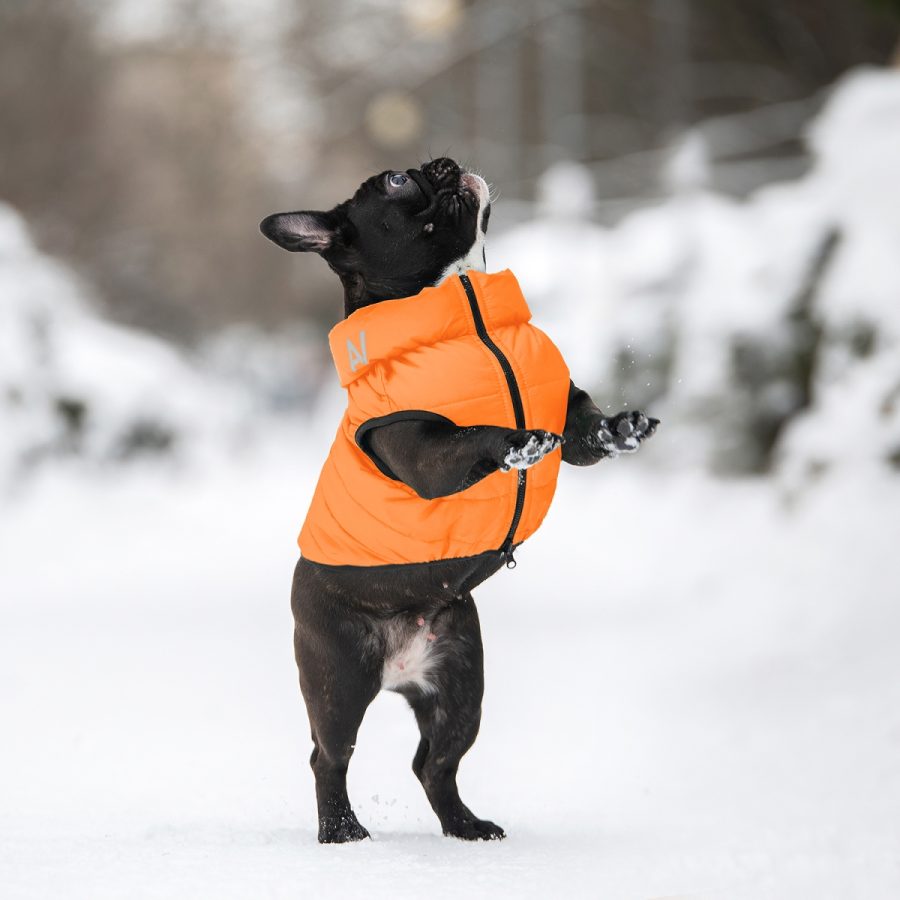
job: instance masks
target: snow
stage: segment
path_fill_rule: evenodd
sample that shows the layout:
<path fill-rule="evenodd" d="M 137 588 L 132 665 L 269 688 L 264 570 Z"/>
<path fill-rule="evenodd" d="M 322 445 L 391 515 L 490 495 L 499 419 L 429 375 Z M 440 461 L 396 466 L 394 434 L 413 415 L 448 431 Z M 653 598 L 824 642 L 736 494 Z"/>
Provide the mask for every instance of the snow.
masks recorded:
<path fill-rule="evenodd" d="M 560 446 L 561 440 L 559 436 L 546 432 L 536 432 L 531 434 L 521 447 L 511 447 L 506 454 L 500 467 L 501 471 L 508 471 L 512 468 L 522 470 L 529 468 L 539 462 L 546 455 Z"/>
<path fill-rule="evenodd" d="M 895 71 L 858 70 L 840 81 L 809 136 L 815 166 L 805 178 L 760 189 L 743 203 L 703 189 L 701 137 L 689 133 L 676 148 L 665 177 L 675 194 L 663 204 L 633 213 L 613 229 L 594 225 L 573 210 L 588 203 L 569 168 L 549 171 L 542 197 L 542 216 L 500 236 L 489 247 L 490 266 L 515 270 L 538 321 L 560 346 L 579 384 L 608 396 L 610 409 L 648 406 L 681 435 L 675 467 L 691 464 L 745 470 L 755 468 L 754 435 L 746 423 L 761 419 L 786 423 L 775 456 L 786 480 L 800 490 L 818 471 L 856 466 L 863 457 L 868 465 L 883 468 L 900 450 L 900 405 L 897 401 L 900 351 L 900 185 L 897 175 L 900 152 L 900 75 Z M 822 334 L 810 408 L 799 411 L 796 378 L 790 378 L 804 335 L 794 320 L 814 261 L 833 233 L 838 239 L 805 312 Z M 854 336 L 871 329 L 878 335 L 870 357 L 852 350 Z M 753 362 L 750 372 L 736 373 L 738 355 Z M 842 424 L 842 406 L 857 424 L 851 431 Z"/>
<path fill-rule="evenodd" d="M 885 124 L 900 111 L 899 76 L 867 72 L 840 84 L 811 135 L 818 162 L 808 177 L 735 203 L 710 193 L 682 172 L 678 196 L 609 230 L 584 223 L 585 184 L 570 166 L 555 173 L 567 203 L 494 243 L 490 262 L 513 265 L 544 328 L 563 346 L 576 377 L 613 408 L 642 405 L 663 424 L 637 455 L 586 469 L 563 467 L 557 498 L 541 530 L 518 551 L 515 571 L 503 570 L 476 591 L 486 650 L 486 695 L 481 735 L 460 769 L 461 793 L 473 810 L 506 828 L 506 841 L 472 845 L 444 838 L 409 765 L 418 741 L 413 717 L 400 697 L 382 693 L 365 718 L 350 770 L 350 798 L 374 840 L 351 846 L 318 846 L 307 726 L 293 659 L 289 589 L 299 527 L 344 402 L 336 385 L 325 386 L 308 415 L 270 414 L 256 389 L 242 391 L 220 373 L 237 367 L 264 393 L 281 396 L 290 366 L 282 346 L 271 369 L 249 334 L 228 335 L 214 349 L 213 370 L 158 341 L 104 321 L 72 273 L 36 251 L 16 214 L 0 206 L 0 879 L 3 898 L 385 897 L 558 897 L 892 900 L 900 894 L 900 586 L 900 478 L 884 457 L 897 447 L 898 323 L 897 220 L 896 133 Z M 822 238 L 837 224 L 843 235 L 815 293 L 814 314 L 824 336 L 809 408 L 781 435 L 771 476 L 724 480 L 710 475 L 709 460 L 747 410 L 721 342 L 748 336 L 776 355 L 787 350 L 786 317 Z M 177 436 L 177 452 L 119 458 L 113 449 L 148 410 Z M 55 401 L 65 391 L 84 401 L 90 414 L 78 447 L 64 441 Z M 764 402 L 791 408 L 775 377 Z M 23 483 L 22 460 L 50 447 Z M 699 148 L 686 146 L 680 166 L 690 175 Z"/>
<path fill-rule="evenodd" d="M 163 340 L 105 320 L 91 299 L 89 289 L 66 267 L 36 249 L 17 213 L 0 203 L 0 429 L 5 437 L 0 447 L 0 496 L 37 467 L 73 458 L 100 468 L 151 457 L 198 463 L 210 455 L 233 452 L 252 444 L 258 427 L 266 425 L 267 406 L 279 406 L 279 387 L 290 372 L 283 359 L 287 344 L 296 349 L 302 345 L 299 338 L 268 341 L 264 349 L 270 361 L 268 381 L 258 374 L 261 338 L 235 330 L 210 343 L 204 360 L 192 359 Z M 306 352 L 290 373 L 304 384 L 310 354 Z"/>
<path fill-rule="evenodd" d="M 564 469 L 558 500 L 541 531 L 518 551 L 515 571 L 502 571 L 476 592 L 485 640 L 487 689 L 482 732 L 461 770 L 462 795 L 475 811 L 501 823 L 510 835 L 502 844 L 472 846 L 444 838 L 409 767 L 417 742 L 414 721 L 401 698 L 383 693 L 367 714 L 350 771 L 351 796 L 374 841 L 347 847 L 317 846 L 308 735 L 293 663 L 288 595 L 296 532 L 326 440 L 305 454 L 298 440 L 254 463 L 175 480 L 132 471 L 100 486 L 47 474 L 24 504 L 0 521 L 2 630 L 0 660 L 4 733 L 0 779 L 0 879 L 6 897 L 137 897 L 356 896 L 362 884 L 370 897 L 557 896 L 792 898 L 895 897 L 899 888 L 900 660 L 896 651 L 900 488 L 891 482 L 829 484 L 791 513 L 768 481 L 721 483 L 702 476 L 673 479 L 627 458 L 595 469 Z"/>

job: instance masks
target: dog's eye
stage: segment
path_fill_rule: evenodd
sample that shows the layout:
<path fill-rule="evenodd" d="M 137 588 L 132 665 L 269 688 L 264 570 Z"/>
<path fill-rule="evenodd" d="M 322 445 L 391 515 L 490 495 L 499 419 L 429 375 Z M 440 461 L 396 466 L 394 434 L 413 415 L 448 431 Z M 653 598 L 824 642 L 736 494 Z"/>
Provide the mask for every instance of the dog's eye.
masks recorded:
<path fill-rule="evenodd" d="M 396 187 L 400 187 L 404 185 L 408 180 L 408 176 L 404 174 L 400 173 L 394 173 L 389 177 L 389 181 L 390 185 Z"/>

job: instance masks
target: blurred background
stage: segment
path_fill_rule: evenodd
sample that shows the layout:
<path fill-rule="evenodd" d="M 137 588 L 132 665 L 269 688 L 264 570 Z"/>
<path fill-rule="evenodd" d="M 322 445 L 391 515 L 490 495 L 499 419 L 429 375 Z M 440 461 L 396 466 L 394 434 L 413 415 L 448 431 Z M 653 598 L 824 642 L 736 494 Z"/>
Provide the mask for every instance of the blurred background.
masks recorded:
<path fill-rule="evenodd" d="M 385 891 L 457 896 L 474 869 L 490 896 L 592 896 L 599 886 L 625 896 L 897 897 L 900 786 L 900 264 L 900 4 L 891 0 L 161 0 L 0 0 L 0 611 L 0 706 L 11 736 L 0 751 L 0 875 L 19 897 L 80 883 L 78 896 L 119 896 L 139 877 L 160 895 L 286 893 L 299 879 L 337 897 L 377 870 Z M 317 256 L 285 254 L 259 236 L 257 221 L 275 210 L 332 207 L 372 173 L 448 154 L 481 172 L 496 190 L 487 265 L 515 271 L 539 323 L 563 349 L 575 380 L 609 411 L 638 406 L 664 421 L 640 456 L 562 474 L 557 503 L 513 573 L 502 573 L 479 591 L 489 661 L 484 736 L 466 763 L 470 785 L 518 840 L 497 849 L 503 865 L 446 848 L 407 769 L 415 728 L 397 697 L 378 698 L 351 769 L 362 819 L 384 839 L 341 867 L 315 853 L 305 716 L 295 686 L 287 598 L 297 530 L 343 406 L 325 341 L 343 306 L 338 282 Z M 576 745 L 561 768 L 556 755 L 561 734 Z"/>

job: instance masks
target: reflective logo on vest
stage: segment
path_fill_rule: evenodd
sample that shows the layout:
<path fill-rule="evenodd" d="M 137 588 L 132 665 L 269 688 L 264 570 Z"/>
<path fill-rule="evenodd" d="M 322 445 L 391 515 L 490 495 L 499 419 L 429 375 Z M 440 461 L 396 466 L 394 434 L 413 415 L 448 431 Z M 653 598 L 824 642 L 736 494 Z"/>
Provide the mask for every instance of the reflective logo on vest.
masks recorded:
<path fill-rule="evenodd" d="M 359 347 L 358 349 L 348 337 L 347 342 L 347 347 L 351 371 L 355 372 L 358 367 L 362 365 L 366 365 L 368 361 L 365 340 L 365 332 L 360 330 L 359 337 Z"/>

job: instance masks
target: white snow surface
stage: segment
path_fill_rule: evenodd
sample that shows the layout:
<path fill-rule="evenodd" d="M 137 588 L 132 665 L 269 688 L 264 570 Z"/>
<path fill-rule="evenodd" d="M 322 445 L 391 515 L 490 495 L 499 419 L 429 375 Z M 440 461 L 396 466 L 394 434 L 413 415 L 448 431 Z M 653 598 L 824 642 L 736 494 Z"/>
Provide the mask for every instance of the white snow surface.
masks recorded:
<path fill-rule="evenodd" d="M 870 71 L 843 81 L 811 134 L 818 164 L 806 180 L 762 191 L 741 205 L 704 192 L 689 178 L 681 195 L 608 231 L 576 220 L 585 183 L 571 167 L 554 176 L 568 202 L 503 240 L 490 262 L 512 265 L 547 331 L 562 345 L 575 378 L 603 398 L 613 354 L 633 349 L 637 373 L 675 346 L 658 431 L 636 456 L 561 472 L 558 495 L 542 529 L 517 552 L 517 569 L 503 570 L 476 591 L 487 657 L 482 732 L 459 772 L 463 800 L 508 831 L 506 841 L 472 845 L 444 837 L 409 766 L 418 741 L 413 717 L 398 695 L 381 694 L 365 718 L 350 769 L 350 798 L 374 840 L 348 846 L 317 845 L 309 737 L 293 659 L 289 590 L 298 530 L 344 403 L 336 384 L 325 390 L 310 416 L 274 421 L 163 343 L 101 320 L 70 273 L 36 252 L 15 213 L 0 209 L 0 897 L 6 898 L 436 898 L 615 898 L 619 900 L 895 900 L 900 894 L 900 479 L 883 457 L 896 446 L 900 275 L 898 270 L 900 78 Z M 722 481 L 695 465 L 708 438 L 697 409 L 731 398 L 721 341 L 744 332 L 779 342 L 783 312 L 819 239 L 837 221 L 845 236 L 815 302 L 829 341 L 809 411 L 784 435 L 778 477 Z M 150 460 L 110 465 L 120 433 L 149 409 L 172 425 L 186 451 L 177 466 Z M 21 481 L 21 455 L 58 444 L 55 398 L 76 391 L 91 410 L 80 454 L 55 454 Z M 871 354 L 853 356 L 841 335 L 861 317 L 877 329 Z M 825 476 L 804 481 L 810 460 L 830 463 Z M 260 434 L 253 448 L 237 453 L 245 429 Z"/>
<path fill-rule="evenodd" d="M 289 586 L 296 550 L 293 542 L 326 444 L 303 451 L 300 435 L 284 435 L 284 448 L 249 463 L 175 477 L 134 469 L 97 485 L 49 472 L 0 519 L 0 717 L 0 882 L 4 898 L 66 898 L 435 897 L 797 898 L 891 900 L 900 894 L 900 608 L 899 487 L 895 482 L 830 481 L 792 509 L 766 480 L 725 483 L 698 476 L 669 477 L 629 459 L 563 472 L 559 495 L 542 530 L 519 550 L 516 570 L 503 570 L 476 591 L 486 647 L 486 692 L 482 733 L 460 769 L 461 794 L 474 811 L 505 826 L 507 840 L 479 846 L 444 838 L 409 767 L 418 739 L 412 715 L 398 695 L 380 694 L 363 723 L 350 771 L 350 796 L 374 840 L 356 846 L 317 845 L 310 744 L 292 656 Z"/>

